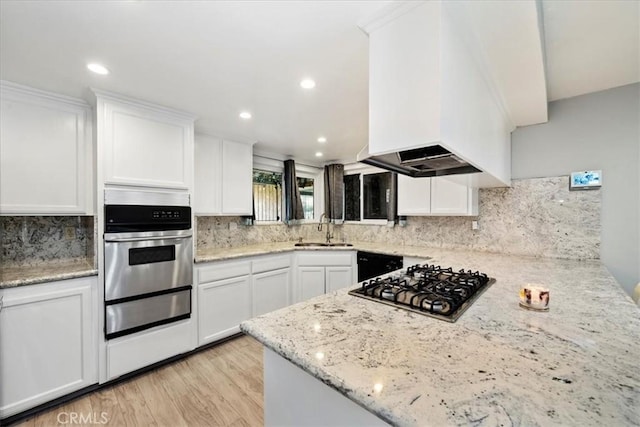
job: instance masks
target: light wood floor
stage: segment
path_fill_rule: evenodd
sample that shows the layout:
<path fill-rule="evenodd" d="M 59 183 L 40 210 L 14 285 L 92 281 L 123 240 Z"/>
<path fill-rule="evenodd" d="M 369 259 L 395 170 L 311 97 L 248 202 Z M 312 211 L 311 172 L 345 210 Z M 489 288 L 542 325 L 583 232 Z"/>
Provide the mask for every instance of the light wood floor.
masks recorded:
<path fill-rule="evenodd" d="M 95 392 L 64 405 L 57 407 L 28 419 L 18 425 L 27 427 L 65 425 L 83 425 L 69 421 L 70 413 L 77 413 L 89 418 L 93 413 L 93 426 L 101 425 L 101 413 L 106 412 L 107 426 L 263 426 L 263 352 L 261 344 L 249 337 L 243 336 L 198 353 L 130 380 Z"/>

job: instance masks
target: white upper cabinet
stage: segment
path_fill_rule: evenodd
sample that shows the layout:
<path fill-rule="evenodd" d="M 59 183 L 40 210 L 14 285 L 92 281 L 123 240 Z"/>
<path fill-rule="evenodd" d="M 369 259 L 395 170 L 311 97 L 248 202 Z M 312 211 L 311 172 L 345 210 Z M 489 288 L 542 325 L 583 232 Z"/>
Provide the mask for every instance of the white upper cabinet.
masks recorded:
<path fill-rule="evenodd" d="M 252 145 L 234 142 L 206 135 L 198 134 L 195 140 L 195 214 L 200 215 L 251 215 L 253 210 L 252 205 L 252 181 L 253 159 Z"/>
<path fill-rule="evenodd" d="M 546 101 L 544 67 L 536 1 L 524 0 L 508 5 L 492 5 L 487 2 L 434 1 L 424 2 L 392 2 L 360 26 L 369 36 L 369 136 L 368 155 L 378 155 L 421 147 L 439 145 L 483 172 L 471 174 L 474 187 L 510 186 L 510 133 L 516 126 L 546 121 Z"/>
<path fill-rule="evenodd" d="M 93 213 L 93 194 L 94 188 L 93 169 L 91 107 L 83 101 L 3 81 L 1 85 L 0 128 L 0 213 L 7 215 L 55 215 L 78 214 L 89 215 Z"/>
<path fill-rule="evenodd" d="M 398 215 L 405 216 L 427 215 L 431 213 L 431 182 L 432 178 L 414 178 L 398 174 L 397 191 L 398 202 L 397 203 Z"/>
<path fill-rule="evenodd" d="M 100 151 L 98 161 L 103 166 L 102 178 L 105 185 L 134 186 L 192 191 L 193 178 L 193 160 L 194 144 L 193 140 L 194 116 L 178 111 L 106 92 L 95 91 L 97 102 L 98 146 Z"/>
<path fill-rule="evenodd" d="M 468 176 L 452 176 L 431 178 L 431 215 L 454 216 L 478 216 L 478 189 L 467 185 Z"/>
<path fill-rule="evenodd" d="M 399 174 L 398 179 L 398 214 L 405 216 L 478 216 L 478 196 L 479 190 L 469 185 L 470 179 L 468 175 L 457 175 L 429 178 L 411 178 Z"/>

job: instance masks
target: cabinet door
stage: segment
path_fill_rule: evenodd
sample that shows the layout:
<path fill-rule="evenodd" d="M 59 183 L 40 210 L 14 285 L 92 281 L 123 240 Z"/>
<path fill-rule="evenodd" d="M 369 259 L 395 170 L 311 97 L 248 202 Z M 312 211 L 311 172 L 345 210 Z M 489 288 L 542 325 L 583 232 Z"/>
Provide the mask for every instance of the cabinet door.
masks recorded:
<path fill-rule="evenodd" d="M 414 178 L 398 174 L 397 190 L 398 200 L 398 215 L 412 216 L 421 215 L 429 215 L 431 212 L 431 178 Z"/>
<path fill-rule="evenodd" d="M 326 292 L 330 292 L 347 287 L 351 287 L 356 284 L 357 280 L 354 280 L 354 270 L 352 267 L 336 266 L 329 266 L 325 268 L 326 288 Z"/>
<path fill-rule="evenodd" d="M 435 215 L 477 215 L 477 196 L 478 190 L 467 185 L 465 177 L 439 177 L 431 179 L 431 213 Z"/>
<path fill-rule="evenodd" d="M 90 107 L 85 102 L 3 82 L 0 111 L 0 211 L 4 214 L 42 214 L 46 215 L 63 214 L 92 214 L 93 207 L 92 149 Z"/>
<path fill-rule="evenodd" d="M 251 215 L 253 210 L 252 203 L 252 172 L 253 168 L 252 145 L 237 143 L 229 141 L 223 141 L 222 146 L 222 178 L 221 182 L 222 188 L 222 202 L 221 206 L 222 214 L 245 215 Z"/>
<path fill-rule="evenodd" d="M 314 297 L 325 293 L 325 268 L 317 266 L 308 266 L 306 267 L 298 267 L 297 271 L 298 293 L 297 293 L 299 301 L 304 301 Z"/>
<path fill-rule="evenodd" d="M 97 96 L 98 125 L 98 143 L 102 151 L 101 158 L 104 164 L 104 184 L 114 184 L 191 190 L 193 170 L 193 118 L 182 113 L 144 103 L 126 99 L 122 102 L 112 94 L 107 96 L 98 91 Z"/>
<path fill-rule="evenodd" d="M 252 317 L 251 288 L 251 281 L 250 276 L 242 276 L 204 284 L 198 286 L 198 330 L 199 336 L 198 345 L 202 345 L 240 332 L 239 323 Z"/>
<path fill-rule="evenodd" d="M 92 312 L 94 307 L 92 300 L 92 291 L 96 286 L 96 278 L 90 278 L 31 286 L 0 291 L 3 303 L 0 315 L 0 419 L 12 415 L 93 384 L 97 382 L 96 345 L 96 329 L 93 322 Z"/>
<path fill-rule="evenodd" d="M 215 215 L 220 214 L 221 210 L 222 174 L 221 166 L 222 146 L 222 140 L 204 135 L 196 135 L 195 142 L 195 155 L 194 174 L 195 178 L 194 189 L 194 210 L 196 215 Z"/>
<path fill-rule="evenodd" d="M 290 305 L 290 268 L 279 270 L 266 272 L 253 275 L 252 279 L 253 283 L 253 315 L 258 316 Z"/>

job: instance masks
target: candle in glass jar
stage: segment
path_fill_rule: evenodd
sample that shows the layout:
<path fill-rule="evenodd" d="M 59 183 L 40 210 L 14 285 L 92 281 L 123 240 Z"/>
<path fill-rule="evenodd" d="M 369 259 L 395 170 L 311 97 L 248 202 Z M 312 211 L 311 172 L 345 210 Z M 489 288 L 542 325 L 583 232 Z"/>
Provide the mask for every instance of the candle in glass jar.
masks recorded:
<path fill-rule="evenodd" d="M 533 284 L 525 284 L 520 290 L 519 297 L 520 295 L 520 305 L 524 307 L 539 310 L 548 310 L 549 300 L 549 289 L 541 285 Z"/>

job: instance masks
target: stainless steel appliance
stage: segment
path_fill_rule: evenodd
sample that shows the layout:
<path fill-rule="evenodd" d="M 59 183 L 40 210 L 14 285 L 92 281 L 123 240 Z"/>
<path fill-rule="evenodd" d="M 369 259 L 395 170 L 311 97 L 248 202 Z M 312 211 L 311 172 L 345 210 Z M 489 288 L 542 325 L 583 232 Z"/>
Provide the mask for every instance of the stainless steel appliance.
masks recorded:
<path fill-rule="evenodd" d="M 495 280 L 483 273 L 461 270 L 455 271 L 451 268 L 443 268 L 439 266 L 426 264 L 411 266 L 404 271 L 362 282 L 361 286 L 350 291 L 349 294 L 451 322 L 455 322 L 462 314 Z"/>
<path fill-rule="evenodd" d="M 372 278 L 387 273 L 401 269 L 403 266 L 403 257 L 362 251 L 358 251 L 357 254 L 358 276 L 358 282 Z"/>
<path fill-rule="evenodd" d="M 429 177 L 449 175 L 464 174 L 481 172 L 481 170 L 472 165 L 468 162 L 440 145 L 434 145 L 430 146 L 378 155 L 370 156 L 367 145 L 356 157 L 358 161 L 387 170 L 412 177 Z"/>
<path fill-rule="evenodd" d="M 104 259 L 105 273 L 105 337 L 110 339 L 190 317 L 191 311 L 191 295 L 193 279 L 193 253 L 191 215 L 191 208 L 186 206 L 113 204 L 105 206 Z"/>

